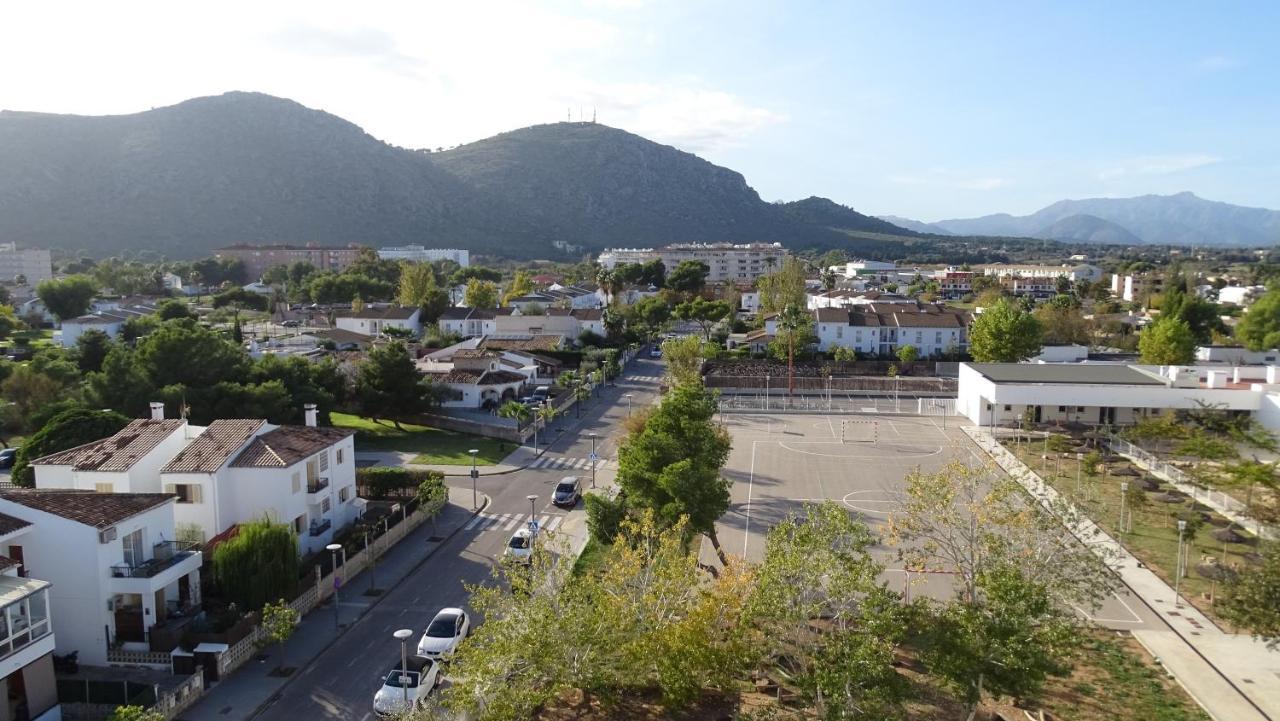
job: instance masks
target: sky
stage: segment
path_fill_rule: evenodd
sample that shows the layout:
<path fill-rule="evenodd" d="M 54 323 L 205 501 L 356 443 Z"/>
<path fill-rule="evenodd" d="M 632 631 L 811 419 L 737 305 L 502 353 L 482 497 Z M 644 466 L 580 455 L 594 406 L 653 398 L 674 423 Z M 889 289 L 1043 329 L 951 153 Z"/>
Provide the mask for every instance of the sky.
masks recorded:
<path fill-rule="evenodd" d="M 892 214 L 928 221 L 1001 212 L 1025 215 L 1059 199 L 1192 191 L 1204 198 L 1280 209 L 1280 2 L 948 1 L 585 0 L 428 2 L 224 2 L 216 3 L 132 2 L 8 3 L 0 18 L 0 108 L 95 115 L 128 113 L 235 90 L 266 92 L 344 117 L 382 140 L 405 147 L 449 147 L 532 124 L 592 118 L 689 152 L 741 172 L 766 201 L 824 196 L 869 214 Z"/>

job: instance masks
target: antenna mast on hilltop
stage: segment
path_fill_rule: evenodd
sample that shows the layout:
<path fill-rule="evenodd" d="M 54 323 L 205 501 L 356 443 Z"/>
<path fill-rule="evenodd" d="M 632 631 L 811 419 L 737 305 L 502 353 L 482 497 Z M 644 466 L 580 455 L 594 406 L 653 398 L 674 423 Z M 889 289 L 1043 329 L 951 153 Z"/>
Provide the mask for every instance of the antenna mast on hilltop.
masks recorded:
<path fill-rule="evenodd" d="M 597 108 L 593 107 L 593 112 L 592 119 L 591 123 L 594 124 L 596 123 L 596 109 Z"/>
<path fill-rule="evenodd" d="M 566 111 L 566 122 L 571 122 L 571 108 L 567 108 Z"/>

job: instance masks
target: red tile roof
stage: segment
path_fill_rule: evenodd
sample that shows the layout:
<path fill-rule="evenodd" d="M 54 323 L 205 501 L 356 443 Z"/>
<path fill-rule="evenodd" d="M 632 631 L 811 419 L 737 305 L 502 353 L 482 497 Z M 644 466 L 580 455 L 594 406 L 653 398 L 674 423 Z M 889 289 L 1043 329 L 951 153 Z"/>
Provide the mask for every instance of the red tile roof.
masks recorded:
<path fill-rule="evenodd" d="M 249 444 L 231 463 L 231 467 L 250 468 L 279 468 L 288 467 L 354 434 L 355 431 L 328 427 L 292 426 L 283 426 L 256 437 Z"/>
<path fill-rule="evenodd" d="M 78 490 L 45 490 L 11 489 L 0 493 L 2 499 L 99 529 L 108 527 L 126 519 L 176 500 L 177 496 L 170 494 L 144 493 L 102 493 Z"/>
<path fill-rule="evenodd" d="M 173 433 L 182 429 L 186 422 L 182 420 L 161 420 L 137 419 L 132 421 L 123 429 L 110 437 L 33 460 L 32 465 L 48 465 L 71 466 L 76 470 L 115 472 L 127 471 L 143 457 Z"/>
<path fill-rule="evenodd" d="M 190 444 L 161 468 L 160 473 L 214 473 L 266 423 L 262 419 L 219 419 L 211 422 L 201 434 Z"/>

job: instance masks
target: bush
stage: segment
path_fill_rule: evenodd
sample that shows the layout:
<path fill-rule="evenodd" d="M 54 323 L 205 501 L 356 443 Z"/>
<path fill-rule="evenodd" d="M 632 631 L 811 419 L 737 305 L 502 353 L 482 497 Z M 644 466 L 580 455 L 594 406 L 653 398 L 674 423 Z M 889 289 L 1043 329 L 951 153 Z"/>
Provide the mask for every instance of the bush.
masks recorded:
<path fill-rule="evenodd" d="M 602 546 L 608 546 L 612 544 L 619 531 L 620 526 L 627 514 L 627 507 L 624 497 L 620 494 L 615 498 L 611 499 L 601 495 L 592 494 L 585 496 L 584 500 L 587 517 L 588 528 L 592 539 Z"/>
<path fill-rule="evenodd" d="M 219 589 L 227 600 L 236 603 L 242 611 L 257 611 L 270 601 L 280 598 L 291 598 L 296 590 L 298 571 L 297 541 L 288 525 L 275 523 L 265 519 L 241 525 L 234 537 L 218 545 L 213 556 L 214 576 Z"/>
<path fill-rule="evenodd" d="M 356 480 L 360 496 L 366 498 L 381 499 L 395 497 L 412 497 L 417 495 L 419 487 L 423 482 L 441 475 L 433 471 L 415 470 L 397 466 L 376 466 L 357 469 Z"/>

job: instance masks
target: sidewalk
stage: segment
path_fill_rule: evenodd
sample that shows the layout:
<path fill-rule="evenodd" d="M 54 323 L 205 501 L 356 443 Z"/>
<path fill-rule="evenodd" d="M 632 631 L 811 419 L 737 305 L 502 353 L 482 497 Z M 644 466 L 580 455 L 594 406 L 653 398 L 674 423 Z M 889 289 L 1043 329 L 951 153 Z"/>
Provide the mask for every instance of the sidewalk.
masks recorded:
<path fill-rule="evenodd" d="M 1177 599 L 1172 588 L 1142 564 L 1116 541 L 1090 520 L 1082 517 L 1081 523 L 1067 529 L 1087 546 L 1099 550 L 1126 586 L 1163 620 L 1169 629 L 1139 629 L 1133 634 L 1212 717 L 1220 721 L 1274 721 L 1280 718 L 1280 652 L 1271 651 L 1248 636 L 1223 632 L 1196 608 Z M 970 438 L 1033 497 L 1049 508 L 1055 503 L 1065 502 L 1057 492 L 1004 448 L 984 429 L 964 427 Z"/>
<path fill-rule="evenodd" d="M 390 589 L 404 579 L 466 525 L 474 515 L 488 505 L 489 497 L 482 497 L 480 509 L 470 509 L 472 497 L 470 490 L 451 488 L 449 502 L 435 523 L 441 540 L 432 542 L 433 524 L 427 521 L 384 553 L 374 570 L 377 587 L 385 590 L 381 596 L 367 596 L 362 592 L 370 586 L 369 573 L 363 572 L 343 583 L 338 611 L 343 629 L 337 635 L 334 631 L 334 612 L 332 604 L 318 607 L 302 619 L 286 646 L 285 654 L 289 665 L 297 669 L 290 678 L 299 677 L 307 665 L 327 648 Z M 266 661 L 252 660 L 208 690 L 198 702 L 179 715 L 185 721 L 225 721 L 247 719 L 287 683 L 289 679 L 269 676 L 268 672 L 276 666 L 279 650 L 273 647 L 266 650 Z"/>

